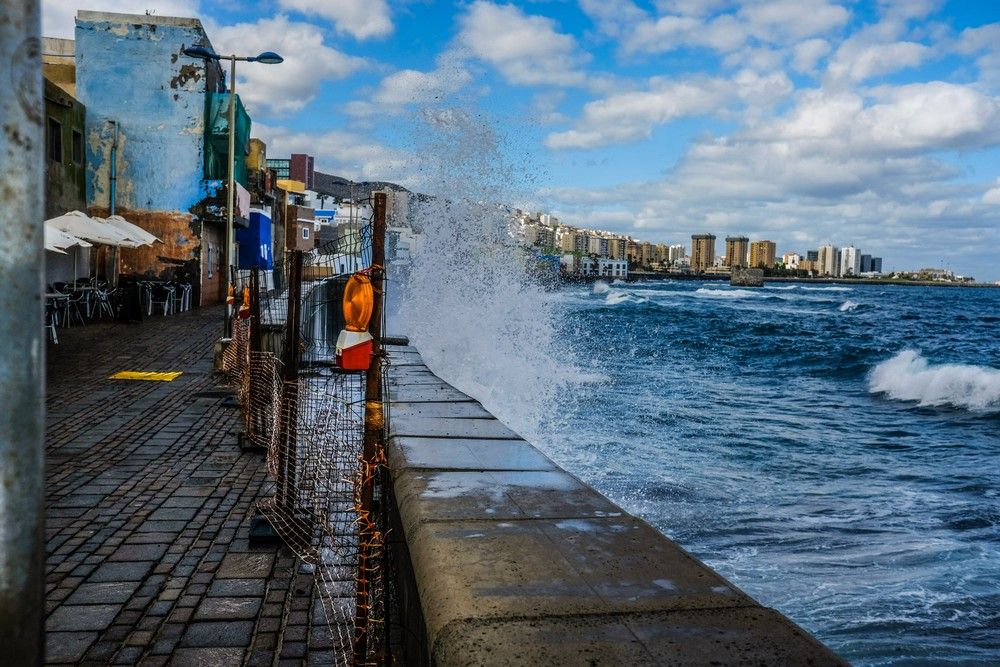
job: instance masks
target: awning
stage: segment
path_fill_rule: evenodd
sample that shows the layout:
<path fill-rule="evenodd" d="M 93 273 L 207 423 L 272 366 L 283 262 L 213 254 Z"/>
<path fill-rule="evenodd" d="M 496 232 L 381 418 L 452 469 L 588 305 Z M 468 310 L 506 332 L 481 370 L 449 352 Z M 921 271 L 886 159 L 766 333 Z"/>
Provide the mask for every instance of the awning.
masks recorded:
<path fill-rule="evenodd" d="M 64 232 L 52 225 L 45 223 L 44 228 L 44 246 L 46 250 L 65 254 L 66 249 L 72 247 L 92 247 L 91 243 Z"/>
<path fill-rule="evenodd" d="M 79 211 L 73 211 L 46 221 L 46 225 L 50 225 L 61 231 L 92 243 L 133 248 L 146 244 L 114 226 L 100 220 L 92 218 Z"/>
<path fill-rule="evenodd" d="M 126 233 L 132 238 L 136 239 L 145 245 L 151 245 L 158 242 L 162 243 L 162 240 L 138 226 L 117 215 L 113 215 L 107 218 L 101 219 L 104 222 Z"/>

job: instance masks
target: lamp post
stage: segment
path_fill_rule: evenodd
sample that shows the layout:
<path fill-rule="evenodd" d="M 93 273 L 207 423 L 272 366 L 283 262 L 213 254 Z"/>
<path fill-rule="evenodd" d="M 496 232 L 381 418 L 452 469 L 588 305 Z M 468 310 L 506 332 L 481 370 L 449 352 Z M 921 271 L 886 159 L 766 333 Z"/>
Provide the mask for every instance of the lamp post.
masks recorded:
<path fill-rule="evenodd" d="M 219 55 L 207 47 L 196 46 L 184 48 L 182 52 L 189 57 L 215 61 L 230 60 L 230 75 L 228 107 L 228 162 L 227 185 L 227 213 L 225 251 L 225 267 L 223 273 L 223 294 L 228 297 L 230 282 L 230 266 L 233 262 L 233 235 L 235 138 L 235 105 L 236 83 L 236 61 L 257 62 L 265 64 L 280 64 L 284 59 L 274 52 L 266 51 L 254 56 Z M 227 303 L 224 316 L 224 337 L 230 337 L 231 308 Z"/>

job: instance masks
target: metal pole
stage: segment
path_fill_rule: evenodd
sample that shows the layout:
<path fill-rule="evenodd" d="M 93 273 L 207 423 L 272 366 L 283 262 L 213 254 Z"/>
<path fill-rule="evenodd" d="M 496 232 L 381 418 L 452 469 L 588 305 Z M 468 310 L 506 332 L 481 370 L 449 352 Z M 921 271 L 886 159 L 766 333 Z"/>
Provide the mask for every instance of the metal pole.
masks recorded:
<path fill-rule="evenodd" d="M 365 398 L 365 413 L 362 456 L 364 469 L 360 497 L 361 522 L 360 526 L 356 602 L 356 614 L 354 650 L 354 665 L 366 663 L 370 624 L 369 611 L 371 591 L 368 579 L 368 573 L 372 557 L 370 541 L 374 539 L 374 495 L 375 473 L 379 450 L 383 447 L 384 421 L 381 386 L 381 358 L 382 316 L 384 293 L 385 240 L 387 200 L 385 193 L 375 193 L 374 200 L 372 242 L 372 264 L 371 279 L 375 297 L 368 331 L 373 336 L 373 355 L 366 375 Z"/>
<path fill-rule="evenodd" d="M 279 511 L 288 525 L 293 521 L 295 509 L 297 466 L 297 408 L 300 353 L 299 349 L 300 337 L 299 330 L 303 255 L 302 251 L 295 251 L 289 256 L 288 301 L 286 312 L 281 403 L 278 408 L 281 412 L 280 429 L 277 454 L 278 460 L 277 498 Z"/>
<path fill-rule="evenodd" d="M 44 373 L 45 343 L 43 335 L 44 299 L 44 256 L 43 245 L 44 177 L 41 157 L 44 147 L 39 0 L 0 0 L 0 62 L 7 63 L 0 78 L 0 123 L 5 131 L 0 134 L 0 186 L 4 204 L 0 209 L 0 321 L 0 424 L 0 645 L 6 664 L 34 666 L 43 663 L 44 554 L 43 543 L 44 511 Z"/>
<path fill-rule="evenodd" d="M 233 254 L 234 173 L 235 151 L 235 107 L 236 85 L 236 65 L 237 57 L 234 53 L 230 58 L 231 64 L 230 76 L 228 116 L 228 164 L 227 187 L 227 213 L 225 251 L 225 256 L 228 268 L 235 265 Z M 224 330 L 224 337 L 231 337 L 231 322 L 232 308 L 227 304 L 225 311 Z M 229 288 L 231 284 L 227 267 L 224 281 L 224 293 L 228 299 Z"/>

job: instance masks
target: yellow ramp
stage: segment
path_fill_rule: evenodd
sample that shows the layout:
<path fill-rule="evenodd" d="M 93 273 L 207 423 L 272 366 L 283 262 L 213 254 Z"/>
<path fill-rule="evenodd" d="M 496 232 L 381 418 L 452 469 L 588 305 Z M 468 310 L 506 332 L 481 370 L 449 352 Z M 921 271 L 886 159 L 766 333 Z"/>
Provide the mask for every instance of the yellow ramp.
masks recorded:
<path fill-rule="evenodd" d="M 110 376 L 109 379 L 118 380 L 133 380 L 156 381 L 163 381 L 168 382 L 173 380 L 183 374 L 179 371 L 165 372 L 150 372 L 128 371 L 121 371 Z"/>

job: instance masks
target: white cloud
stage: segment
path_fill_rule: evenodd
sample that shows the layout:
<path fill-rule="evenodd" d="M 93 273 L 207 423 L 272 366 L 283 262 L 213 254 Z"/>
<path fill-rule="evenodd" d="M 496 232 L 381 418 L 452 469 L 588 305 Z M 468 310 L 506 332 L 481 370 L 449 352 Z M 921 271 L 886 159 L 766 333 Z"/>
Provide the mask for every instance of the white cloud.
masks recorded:
<path fill-rule="evenodd" d="M 815 71 L 818 61 L 830 53 L 831 49 L 830 43 L 823 39 L 815 38 L 801 42 L 793 47 L 792 66 L 795 71 L 802 73 L 810 73 Z"/>
<path fill-rule="evenodd" d="M 986 204 L 1000 205 L 1000 178 L 998 178 L 996 182 L 996 186 L 986 191 L 983 195 L 982 202 Z"/>
<path fill-rule="evenodd" d="M 582 67 L 590 57 L 579 50 L 575 40 L 572 36 L 558 32 L 554 20 L 540 16 L 529 16 L 513 5 L 498 5 L 482 0 L 477 0 L 460 19 L 461 31 L 458 39 L 475 56 L 493 65 L 509 83 L 533 86 L 547 85 L 562 86 L 577 86 L 586 83 L 586 75 Z"/>
<path fill-rule="evenodd" d="M 434 70 L 427 72 L 410 69 L 401 70 L 389 75 L 382 80 L 372 96 L 372 101 L 378 105 L 399 106 L 429 103 L 457 92 L 472 82 L 473 77 L 459 56 L 452 52 L 447 52 L 438 58 L 437 66 Z"/>
<path fill-rule="evenodd" d="M 957 41 L 957 50 L 961 53 L 969 55 L 985 50 L 995 50 L 1000 49 L 1000 22 L 985 25 L 973 28 L 966 28 L 960 34 Z"/>
<path fill-rule="evenodd" d="M 393 25 L 387 0 L 277 0 L 281 8 L 300 12 L 309 16 L 318 16 L 331 20 L 339 33 L 346 33 L 359 40 L 387 36 L 393 32 Z"/>
<path fill-rule="evenodd" d="M 747 22 L 749 32 L 765 42 L 780 43 L 787 41 L 796 41 L 812 36 L 824 34 L 844 26 L 850 18 L 850 14 L 844 7 L 822 0 L 771 0 L 763 2 L 747 3 L 739 10 L 739 16 Z"/>
<path fill-rule="evenodd" d="M 276 65 L 244 63 L 237 66 L 237 92 L 253 114 L 254 110 L 272 113 L 294 112 L 304 107 L 316 96 L 323 81 L 343 79 L 364 67 L 366 63 L 363 59 L 345 54 L 324 44 L 324 32 L 313 24 L 290 21 L 284 14 L 271 18 L 261 19 L 255 23 L 216 27 L 208 32 L 213 44 L 220 53 L 257 53 L 265 50 L 278 52 L 286 59 L 283 63 Z"/>
<path fill-rule="evenodd" d="M 722 112 L 738 99 L 753 109 L 771 106 L 792 92 L 793 86 L 783 72 L 762 76 L 751 70 L 741 70 L 732 80 L 704 77 L 678 81 L 664 78 L 654 78 L 649 81 L 648 90 L 618 93 L 586 104 L 581 118 L 574 129 L 550 134 L 544 142 L 550 149 L 589 148 L 609 144 L 630 142 L 649 137 L 655 127 L 681 117 Z"/>
<path fill-rule="evenodd" d="M 648 137 L 656 126 L 683 116 L 711 112 L 726 105 L 732 96 L 732 88 L 726 80 L 705 78 L 691 81 L 652 80 L 647 91 L 625 92 L 587 103 L 583 110 L 583 116 L 575 129 L 550 134 L 544 143 L 551 149 L 587 148 L 614 143 L 624 143 Z"/>
<path fill-rule="evenodd" d="M 74 38 L 75 28 L 74 19 L 79 9 L 144 15 L 148 10 L 159 16 L 196 17 L 201 16 L 198 0 L 89 0 L 82 6 L 80 0 L 42 0 L 42 34 L 47 37 Z"/>
<path fill-rule="evenodd" d="M 829 65 L 828 74 L 835 79 L 848 79 L 859 82 L 873 77 L 891 73 L 899 70 L 917 66 L 930 56 L 931 48 L 914 42 L 899 42 L 884 44 L 860 44 L 850 39 L 840 47 Z"/>

